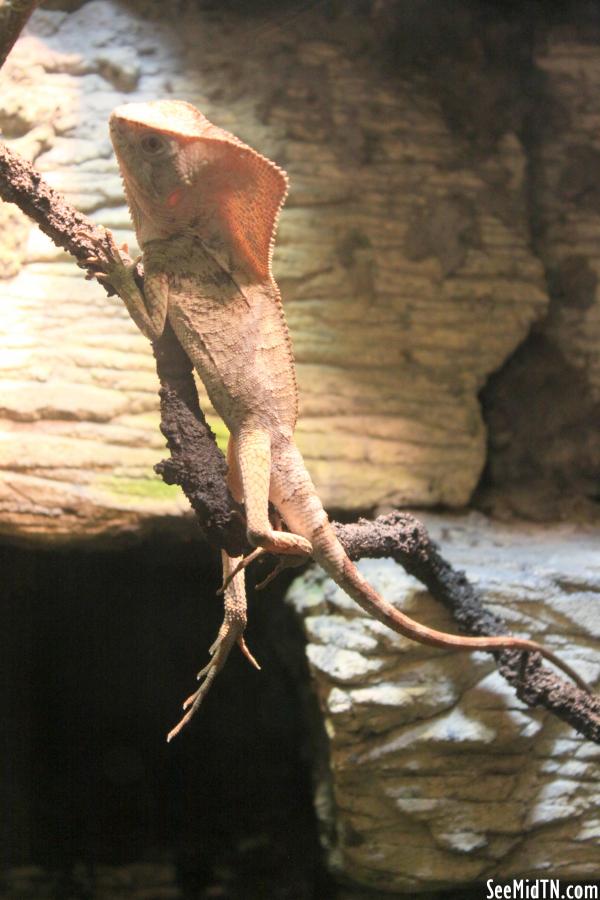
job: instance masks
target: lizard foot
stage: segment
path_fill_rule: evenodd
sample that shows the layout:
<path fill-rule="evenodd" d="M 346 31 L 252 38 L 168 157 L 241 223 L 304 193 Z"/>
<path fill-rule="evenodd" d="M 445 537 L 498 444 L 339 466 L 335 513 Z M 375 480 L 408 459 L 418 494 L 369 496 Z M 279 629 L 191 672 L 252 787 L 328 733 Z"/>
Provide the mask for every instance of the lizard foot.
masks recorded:
<path fill-rule="evenodd" d="M 309 541 L 298 535 L 286 532 L 273 532 L 273 539 L 267 544 L 258 547 L 240 560 L 224 579 L 216 595 L 222 595 L 231 583 L 234 577 L 252 562 L 264 554 L 269 553 L 276 555 L 285 554 L 279 561 L 273 571 L 264 579 L 256 585 L 259 590 L 266 587 L 284 568 L 302 566 L 312 554 L 312 546 Z M 284 550 L 281 544 L 281 539 L 285 539 Z"/>
<path fill-rule="evenodd" d="M 300 556 L 296 557 L 292 556 L 285 556 L 280 558 L 273 570 L 262 580 L 255 585 L 255 590 L 262 590 L 269 584 L 283 571 L 288 568 L 303 566 L 306 562 L 306 556 Z"/>
<path fill-rule="evenodd" d="M 142 257 L 132 261 L 126 244 L 118 247 L 111 232 L 105 230 L 103 242 L 99 245 L 95 254 L 87 256 L 80 264 L 87 269 L 86 278 L 98 280 L 105 288 L 110 288 L 109 293 L 116 293 L 123 301 L 131 317 L 142 333 L 152 342 L 160 338 L 164 330 L 168 299 L 168 290 L 166 286 L 166 276 L 145 280 L 143 288 L 139 280 L 142 274 L 138 264 Z"/>
<path fill-rule="evenodd" d="M 310 541 L 298 534 L 286 531 L 268 530 L 258 532 L 248 529 L 248 536 L 251 543 L 274 555 L 280 555 L 302 557 L 306 559 L 312 555 L 312 545 Z"/>
<path fill-rule="evenodd" d="M 134 261 L 130 258 L 128 245 L 124 243 L 119 247 L 110 231 L 105 231 L 104 245 L 99 247 L 96 254 L 88 256 L 79 264 L 87 270 L 86 280 L 96 279 L 104 283 L 109 282 L 117 291 L 119 282 L 125 279 L 129 280 L 138 260 Z"/>
<path fill-rule="evenodd" d="M 189 696 L 183 703 L 185 714 L 173 729 L 167 734 L 167 742 L 171 741 L 185 726 L 195 714 L 209 691 L 218 673 L 222 670 L 234 644 L 237 643 L 244 655 L 254 667 L 260 670 L 260 666 L 248 648 L 243 635 L 245 623 L 224 621 L 217 638 L 209 650 L 212 659 L 197 675 L 197 679 L 202 682 L 198 689 Z"/>
<path fill-rule="evenodd" d="M 247 567 L 253 561 L 266 552 L 263 547 L 259 547 L 240 559 L 236 566 L 226 575 L 224 574 L 222 585 L 217 591 L 217 596 L 223 595 L 233 580 L 235 576 Z"/>

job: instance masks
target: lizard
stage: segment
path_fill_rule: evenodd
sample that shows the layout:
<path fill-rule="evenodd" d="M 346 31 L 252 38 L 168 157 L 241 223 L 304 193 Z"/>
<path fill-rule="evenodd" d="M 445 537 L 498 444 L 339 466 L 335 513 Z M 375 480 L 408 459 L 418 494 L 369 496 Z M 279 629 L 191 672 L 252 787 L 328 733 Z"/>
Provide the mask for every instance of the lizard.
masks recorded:
<path fill-rule="evenodd" d="M 104 259 L 89 258 L 90 271 L 109 282 L 123 300 L 134 322 L 151 342 L 161 337 L 167 319 L 203 382 L 213 406 L 229 430 L 228 483 L 233 497 L 244 504 L 248 541 L 256 550 L 245 558 L 230 559 L 223 551 L 225 615 L 207 665 L 198 675 L 201 685 L 184 703 L 185 715 L 166 737 L 170 741 L 194 715 L 235 643 L 257 665 L 245 643 L 246 609 L 244 570 L 249 559 L 267 551 L 292 564 L 313 557 L 339 586 L 369 614 L 406 638 L 437 648 L 473 651 L 515 650 L 538 653 L 566 673 L 581 689 L 590 690 L 581 677 L 555 653 L 532 640 L 513 636 L 473 637 L 442 632 L 418 623 L 378 594 L 347 556 L 327 516 L 294 439 L 298 402 L 294 358 L 279 291 L 272 272 L 272 257 L 278 218 L 289 188 L 286 171 L 230 133 L 213 124 L 189 102 L 170 99 L 124 104 L 110 114 L 110 132 L 144 265 L 143 292 L 135 279 L 133 260 L 110 238 Z M 275 529 L 269 517 L 269 503 L 275 508 L 286 530 Z"/>

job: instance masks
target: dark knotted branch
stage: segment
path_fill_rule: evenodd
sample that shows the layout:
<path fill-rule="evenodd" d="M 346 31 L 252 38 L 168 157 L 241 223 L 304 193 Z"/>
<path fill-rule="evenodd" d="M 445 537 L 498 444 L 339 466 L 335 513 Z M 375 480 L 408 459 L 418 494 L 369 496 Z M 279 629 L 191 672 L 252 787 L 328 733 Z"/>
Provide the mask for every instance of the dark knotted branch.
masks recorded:
<path fill-rule="evenodd" d="M 196 512 L 202 531 L 211 542 L 237 555 L 244 549 L 245 541 L 242 516 L 225 485 L 226 463 L 200 410 L 190 362 L 171 330 L 167 329 L 154 348 L 161 389 L 162 429 L 172 456 L 156 468 L 166 481 L 181 486 Z M 339 537 L 351 558 L 391 556 L 420 581 L 454 614 L 461 631 L 480 635 L 509 633 L 500 619 L 485 610 L 477 592 L 462 573 L 456 571 L 445 561 L 429 538 L 423 525 L 410 515 L 395 513 L 372 522 L 362 521 L 353 525 L 335 525 Z M 39 174 L 5 147 L 0 146 L 0 197 L 16 204 L 35 221 L 54 242 L 68 251 L 82 264 L 89 255 L 101 256 L 107 233 L 68 205 L 59 194 L 44 184 Z M 517 690 L 518 696 L 530 705 L 541 705 L 594 741 L 600 742 L 600 698 L 591 697 L 542 666 L 538 655 L 507 651 L 497 654 L 501 673 Z"/>
<path fill-rule="evenodd" d="M 157 464 L 154 468 L 166 483 L 180 485 L 196 514 L 203 535 L 208 542 L 227 551 L 230 556 L 238 556 L 249 549 L 245 531 L 245 520 L 242 509 L 232 498 L 226 484 L 227 464 L 200 407 L 191 363 L 168 323 L 162 336 L 153 346 L 161 388 L 161 429 L 172 457 Z"/>
<path fill-rule="evenodd" d="M 69 204 L 65 202 L 61 195 L 44 182 L 40 174 L 28 163 L 12 151 L 5 144 L 0 143 L 0 197 L 4 200 L 15 204 L 28 216 L 37 223 L 41 230 L 59 247 L 64 249 L 76 258 L 79 264 L 84 265 L 86 258 L 97 253 L 99 249 L 104 243 L 106 233 L 104 228 L 95 224 Z M 116 292 L 109 290 L 112 295 Z"/>
<path fill-rule="evenodd" d="M 0 68 L 3 64 L 31 14 L 38 4 L 40 0 L 0 0 Z"/>
<path fill-rule="evenodd" d="M 484 608 L 479 592 L 468 580 L 464 572 L 453 568 L 442 556 L 437 546 L 430 538 L 423 524 L 409 514 L 394 512 L 370 522 L 362 519 L 356 523 L 343 525 L 335 523 L 335 530 L 351 559 L 390 557 L 401 564 L 407 572 L 424 584 L 432 595 L 450 611 L 462 632 L 478 636 L 500 636 L 509 634 L 508 626 L 501 618 Z M 512 649 L 494 653 L 500 673 L 516 690 L 517 696 L 530 706 L 543 706 L 591 740 L 600 743 L 600 697 L 586 693 L 545 666 L 539 654 L 526 654 Z"/>

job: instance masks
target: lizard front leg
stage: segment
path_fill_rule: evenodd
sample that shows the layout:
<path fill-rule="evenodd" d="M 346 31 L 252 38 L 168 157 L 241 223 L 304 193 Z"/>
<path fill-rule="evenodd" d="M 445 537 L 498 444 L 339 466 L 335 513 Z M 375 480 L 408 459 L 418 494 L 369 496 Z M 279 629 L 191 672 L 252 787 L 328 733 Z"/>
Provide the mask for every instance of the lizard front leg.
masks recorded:
<path fill-rule="evenodd" d="M 132 260 L 126 250 L 118 248 L 111 233 L 107 231 L 105 235 L 105 242 L 98 255 L 87 258 L 88 275 L 111 285 L 123 301 L 132 319 L 143 334 L 151 341 L 157 340 L 163 333 L 167 314 L 168 302 L 168 277 L 162 273 L 145 275 L 143 293 L 135 277 L 137 263 Z"/>

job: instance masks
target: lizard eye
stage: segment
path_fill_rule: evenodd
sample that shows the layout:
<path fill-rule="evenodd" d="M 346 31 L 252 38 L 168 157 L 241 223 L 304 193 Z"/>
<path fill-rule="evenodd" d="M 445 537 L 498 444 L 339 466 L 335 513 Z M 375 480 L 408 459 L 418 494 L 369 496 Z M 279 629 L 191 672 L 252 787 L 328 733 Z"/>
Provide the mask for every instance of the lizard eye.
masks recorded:
<path fill-rule="evenodd" d="M 148 134 L 141 139 L 140 144 L 143 151 L 149 155 L 158 155 L 166 146 L 162 137 L 156 134 Z"/>

